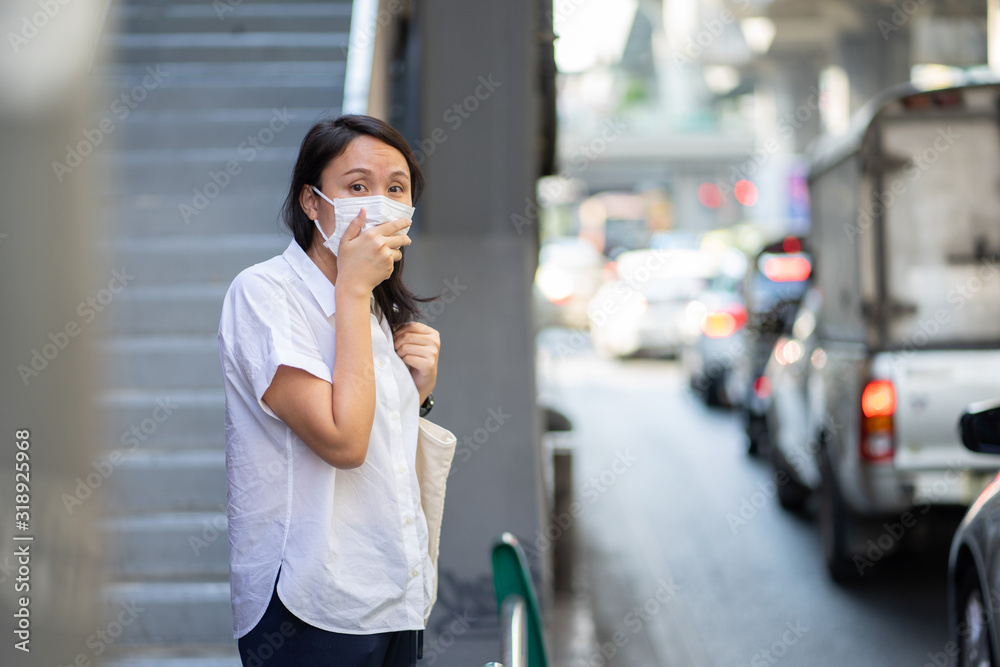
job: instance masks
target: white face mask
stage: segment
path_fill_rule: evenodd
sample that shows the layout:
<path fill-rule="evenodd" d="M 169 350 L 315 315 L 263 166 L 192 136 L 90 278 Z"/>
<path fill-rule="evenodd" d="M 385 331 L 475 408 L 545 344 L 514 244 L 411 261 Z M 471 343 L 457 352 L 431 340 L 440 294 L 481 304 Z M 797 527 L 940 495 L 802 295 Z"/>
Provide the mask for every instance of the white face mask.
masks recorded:
<path fill-rule="evenodd" d="M 335 230 L 331 236 L 327 238 L 317 219 L 313 221 L 325 241 L 323 245 L 337 256 L 341 240 L 348 226 L 359 214 L 363 208 L 366 212 L 366 218 L 362 230 L 393 220 L 404 219 L 411 219 L 415 209 L 380 195 L 373 196 L 329 199 L 316 186 L 311 186 L 314 192 L 334 207 L 335 217 Z M 405 235 L 408 227 L 395 233 Z"/>

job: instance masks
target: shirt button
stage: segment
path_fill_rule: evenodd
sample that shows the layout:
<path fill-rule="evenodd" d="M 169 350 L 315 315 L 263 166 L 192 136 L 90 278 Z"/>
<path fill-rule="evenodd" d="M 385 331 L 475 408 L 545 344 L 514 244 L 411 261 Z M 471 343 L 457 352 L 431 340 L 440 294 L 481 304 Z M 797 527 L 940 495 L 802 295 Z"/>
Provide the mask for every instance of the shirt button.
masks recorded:
<path fill-rule="evenodd" d="M 407 526 L 412 525 L 413 522 L 412 517 L 408 517 L 405 519 L 405 523 Z"/>
<path fill-rule="evenodd" d="M 390 415 L 391 420 L 395 422 L 395 421 L 399 421 L 400 416 L 398 412 L 397 411 L 393 411 Z"/>
<path fill-rule="evenodd" d="M 403 466 L 402 464 L 398 466 L 398 470 L 400 473 L 404 473 L 406 472 L 406 468 L 404 464 Z"/>
<path fill-rule="evenodd" d="M 412 570 L 410 573 L 410 574 L 412 578 L 416 578 L 418 575 L 419 574 L 417 570 Z"/>
<path fill-rule="evenodd" d="M 382 357 L 380 357 L 377 362 L 377 364 L 378 368 L 382 369 L 386 368 L 388 362 L 387 362 L 386 358 Z"/>

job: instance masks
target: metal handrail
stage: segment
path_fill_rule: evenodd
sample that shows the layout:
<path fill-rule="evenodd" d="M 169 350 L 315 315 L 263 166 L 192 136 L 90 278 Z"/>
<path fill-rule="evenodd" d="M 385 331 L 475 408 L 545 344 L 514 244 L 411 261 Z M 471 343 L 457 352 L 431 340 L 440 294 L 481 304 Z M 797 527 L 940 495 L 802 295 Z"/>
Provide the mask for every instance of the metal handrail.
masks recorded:
<path fill-rule="evenodd" d="M 501 651 L 504 663 L 494 662 L 486 663 L 483 667 L 527 667 L 527 603 L 522 596 L 515 594 L 510 594 L 504 600 L 501 607 L 502 622 L 501 633 Z"/>
<path fill-rule="evenodd" d="M 503 601 L 501 611 L 502 619 L 501 649 L 505 667 L 527 667 L 527 603 L 522 596 L 515 594 L 510 594 Z"/>

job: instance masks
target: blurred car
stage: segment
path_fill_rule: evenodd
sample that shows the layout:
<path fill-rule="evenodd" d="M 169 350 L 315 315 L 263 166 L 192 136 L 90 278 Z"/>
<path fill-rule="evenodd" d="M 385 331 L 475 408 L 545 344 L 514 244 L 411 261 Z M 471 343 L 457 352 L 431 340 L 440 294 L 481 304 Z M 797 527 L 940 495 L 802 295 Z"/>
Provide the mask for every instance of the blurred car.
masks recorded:
<path fill-rule="evenodd" d="M 598 353 L 606 356 L 623 357 L 643 353 L 672 357 L 677 355 L 684 340 L 687 305 L 706 288 L 715 266 L 711 256 L 696 250 L 684 249 L 644 250 L 624 252 L 617 257 L 615 270 L 618 277 L 604 285 L 591 300 L 588 309 L 593 344 Z"/>
<path fill-rule="evenodd" d="M 749 453 L 756 454 L 760 449 L 766 435 L 765 413 L 768 399 L 762 395 L 764 370 L 778 337 L 789 328 L 800 301 L 807 288 L 812 269 L 812 257 L 802 250 L 802 240 L 796 237 L 787 237 L 782 240 L 763 247 L 749 264 L 744 289 L 748 318 L 746 337 L 747 347 L 741 359 L 740 375 L 747 380 L 741 406 Z"/>
<path fill-rule="evenodd" d="M 553 326 L 565 326 L 582 329 L 587 327 L 587 304 L 604 282 L 607 258 L 590 243 L 576 237 L 564 237 L 542 243 L 539 253 L 539 262 L 533 287 L 533 297 L 536 327 Z"/>
<path fill-rule="evenodd" d="M 707 291 L 689 304 L 686 313 L 689 326 L 693 333 L 690 342 L 683 347 L 682 361 L 692 389 L 711 405 L 732 406 L 738 404 L 742 396 L 743 383 L 734 371 L 735 361 L 745 346 L 745 326 L 747 319 L 746 310 L 739 295 L 729 291 Z"/>
<path fill-rule="evenodd" d="M 710 405 L 735 406 L 742 402 L 747 381 L 739 361 L 745 353 L 746 345 L 745 327 L 748 317 L 740 287 L 740 280 L 746 270 L 747 260 L 742 252 L 730 248 L 714 253 L 713 275 L 709 277 L 706 291 L 687 305 L 686 312 L 686 337 L 682 353 L 682 361 L 692 389 Z"/>
<path fill-rule="evenodd" d="M 816 407 L 815 459 L 820 472 L 818 517 L 825 561 L 834 580 L 856 579 L 869 540 L 884 538 L 886 520 L 894 521 L 917 508 L 967 508 L 1000 466 L 1000 457 L 975 454 L 963 448 L 954 431 L 954 416 L 981 396 L 1000 396 L 1000 281 L 996 261 L 1000 234 L 994 218 L 1000 199 L 994 175 L 1000 167 L 1000 130 L 992 120 L 1000 103 L 1000 83 L 928 91 L 908 84 L 884 92 L 860 111 L 847 134 L 819 141 L 812 156 L 810 175 L 811 226 L 808 246 L 824 253 L 816 264 L 811 283 L 824 294 L 817 316 L 816 336 L 823 363 L 811 367 L 810 398 Z M 924 150 L 937 140 L 940 151 L 932 168 L 922 169 Z M 942 125 L 963 140 L 950 143 L 940 135 Z"/>
<path fill-rule="evenodd" d="M 952 540 L 948 568 L 948 606 L 951 634 L 957 654 L 956 665 L 1000 665 L 1000 476 L 997 476 L 982 492 L 968 510 Z M 959 426 L 964 446 L 976 453 L 1000 454 L 1000 401 L 971 405 L 961 418 Z"/>
<path fill-rule="evenodd" d="M 782 482 L 777 487 L 778 500 L 785 509 L 796 510 L 801 508 L 813 490 L 819 488 L 820 474 L 814 455 L 815 442 L 811 439 L 818 429 L 817 425 L 818 411 L 812 403 L 809 388 L 812 367 L 823 363 L 824 352 L 817 346 L 816 329 L 817 317 L 822 299 L 821 292 L 812 288 L 804 296 L 792 324 L 777 340 L 761 377 L 756 380 L 754 390 L 758 398 L 766 403 L 765 422 L 769 453 L 775 470 Z"/>

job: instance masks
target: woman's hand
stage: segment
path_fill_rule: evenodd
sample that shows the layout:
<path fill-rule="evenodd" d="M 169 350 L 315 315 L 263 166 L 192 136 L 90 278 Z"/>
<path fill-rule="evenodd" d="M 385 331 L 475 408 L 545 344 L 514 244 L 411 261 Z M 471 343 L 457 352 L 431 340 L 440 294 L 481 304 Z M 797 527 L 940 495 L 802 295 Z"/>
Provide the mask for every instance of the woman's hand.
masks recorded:
<path fill-rule="evenodd" d="M 373 289 L 391 275 L 395 264 L 402 256 L 401 247 L 409 245 L 412 241 L 406 234 L 396 234 L 412 225 L 410 220 L 403 219 L 390 221 L 362 231 L 367 216 L 363 209 L 345 231 L 338 250 L 337 289 L 355 287 L 369 295 Z"/>
<path fill-rule="evenodd" d="M 397 353 L 409 368 L 420 396 L 420 403 L 424 402 L 435 386 L 440 348 L 440 336 L 438 331 L 422 323 L 416 322 L 410 322 L 398 328 L 394 333 L 394 345 Z"/>

